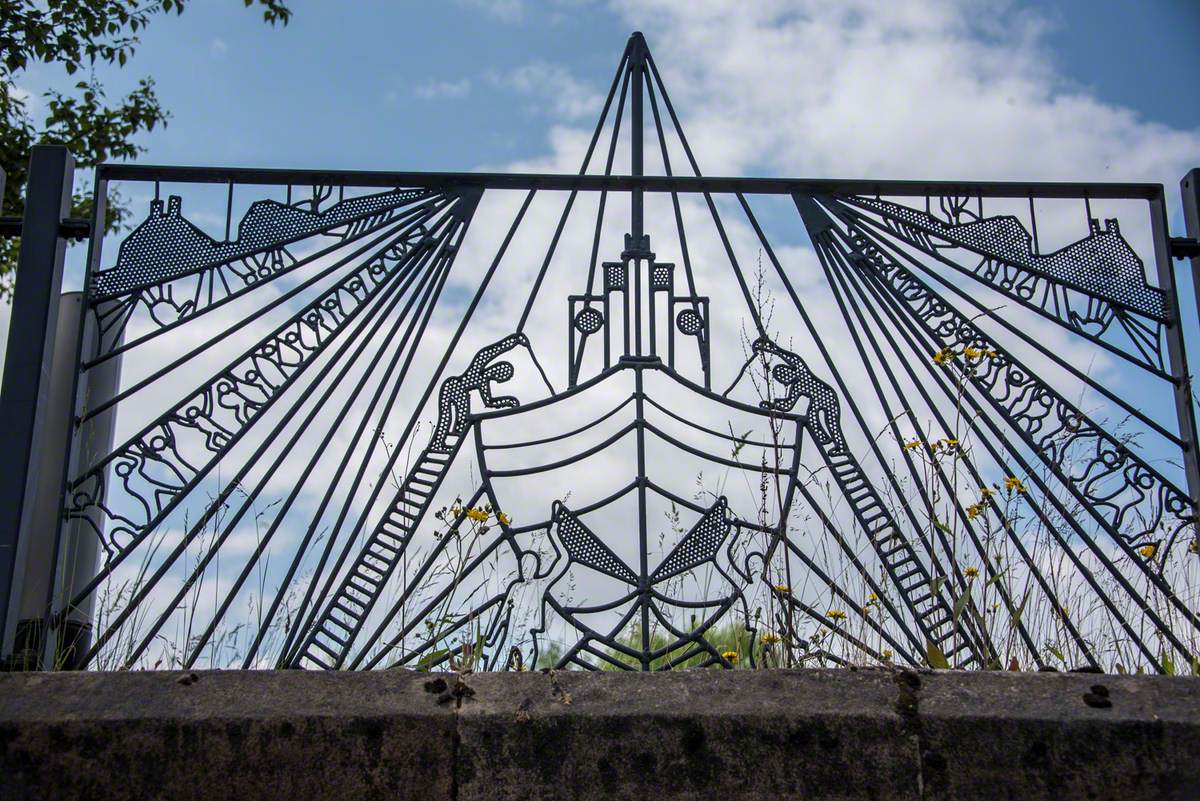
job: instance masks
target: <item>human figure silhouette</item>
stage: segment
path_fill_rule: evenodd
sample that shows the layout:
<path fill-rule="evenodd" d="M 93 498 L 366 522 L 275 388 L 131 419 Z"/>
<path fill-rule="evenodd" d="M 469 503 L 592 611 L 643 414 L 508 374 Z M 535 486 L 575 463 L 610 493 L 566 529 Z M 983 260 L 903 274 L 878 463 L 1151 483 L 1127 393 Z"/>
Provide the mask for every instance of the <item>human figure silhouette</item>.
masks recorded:
<path fill-rule="evenodd" d="M 513 365 L 507 361 L 493 362 L 498 356 L 519 346 L 528 347 L 529 343 L 527 336 L 518 333 L 510 335 L 478 352 L 462 374 L 447 378 L 439 391 L 438 418 L 433 437 L 434 441 L 444 444 L 447 437 L 461 435 L 467 428 L 471 409 L 470 405 L 471 393 L 477 390 L 486 408 L 510 408 L 518 406 L 518 398 L 511 396 L 493 396 L 491 382 L 502 383 L 509 381 L 514 375 Z"/>
<path fill-rule="evenodd" d="M 760 355 L 775 356 L 783 362 L 772 366 L 771 376 L 786 388 L 786 395 L 781 398 L 760 401 L 760 407 L 783 412 L 791 411 L 801 397 L 808 397 L 810 402 L 808 413 L 809 420 L 814 424 L 814 433 L 822 444 L 832 444 L 840 448 L 845 444 L 840 427 L 840 405 L 836 394 L 830 386 L 813 375 L 803 360 L 796 354 L 782 348 L 765 336 L 761 336 L 752 343 L 752 358 Z"/>

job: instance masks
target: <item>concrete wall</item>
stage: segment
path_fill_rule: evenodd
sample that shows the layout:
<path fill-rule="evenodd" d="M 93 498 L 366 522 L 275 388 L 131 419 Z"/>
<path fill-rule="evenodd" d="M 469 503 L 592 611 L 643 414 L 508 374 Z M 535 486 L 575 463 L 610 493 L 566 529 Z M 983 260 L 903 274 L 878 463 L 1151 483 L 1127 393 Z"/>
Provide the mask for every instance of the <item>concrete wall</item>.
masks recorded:
<path fill-rule="evenodd" d="M 0 674 L 0 799 L 421 799 L 917 799 L 1200 799 L 1200 681 L 1184 678 L 863 670 L 859 671 L 698 671 L 666 674 L 471 674 L 461 683 L 448 674 L 263 672 Z"/>

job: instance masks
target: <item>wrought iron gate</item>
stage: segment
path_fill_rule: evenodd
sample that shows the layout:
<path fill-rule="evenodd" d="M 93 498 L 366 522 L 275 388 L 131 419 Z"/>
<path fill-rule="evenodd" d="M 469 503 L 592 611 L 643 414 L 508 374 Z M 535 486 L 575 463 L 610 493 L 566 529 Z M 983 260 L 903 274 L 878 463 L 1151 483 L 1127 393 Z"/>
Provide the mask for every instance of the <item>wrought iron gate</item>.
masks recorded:
<path fill-rule="evenodd" d="M 146 215 L 113 252 L 92 236 L 79 329 L 66 349 L 73 381 L 54 420 L 44 348 L 61 279 L 61 199 L 31 183 L 29 213 L 54 221 L 44 232 L 26 226 L 4 387 L 3 422 L 14 446 L 33 455 L 2 475 L 9 563 L 19 585 L 7 642 L 52 666 L 161 667 L 675 668 L 867 663 L 1174 670 L 1198 657 L 1197 437 L 1172 258 L 1161 185 L 895 182 L 703 177 L 653 57 L 637 33 L 625 49 L 578 175 L 379 173 L 102 165 L 95 181 L 97 215 L 114 184 L 145 205 Z M 39 451 L 70 413 L 69 438 L 58 451 Z M 38 552 L 55 580 L 38 584 L 27 566 Z M 59 249 L 56 276 L 35 261 Z"/>

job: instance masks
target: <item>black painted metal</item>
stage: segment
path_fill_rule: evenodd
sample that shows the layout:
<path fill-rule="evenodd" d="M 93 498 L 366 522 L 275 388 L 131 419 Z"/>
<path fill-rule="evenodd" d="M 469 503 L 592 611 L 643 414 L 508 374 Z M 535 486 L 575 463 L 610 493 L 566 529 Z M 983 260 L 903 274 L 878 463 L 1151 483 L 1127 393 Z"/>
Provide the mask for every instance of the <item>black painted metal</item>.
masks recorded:
<path fill-rule="evenodd" d="M 123 363 L 136 367 L 111 397 L 79 395 L 78 430 L 130 409 L 124 432 L 101 456 L 74 464 L 65 480 L 66 519 L 91 530 L 106 552 L 93 580 L 50 603 L 45 624 L 61 624 L 66 612 L 118 588 L 82 661 L 110 666 L 146 664 L 152 648 L 174 641 L 172 663 L 358 668 L 385 665 L 665 669 L 766 659 L 765 644 L 783 639 L 781 665 L 812 659 L 845 663 L 834 641 L 869 661 L 921 663 L 938 653 L 959 666 L 997 666 L 1019 649 L 1024 664 L 1047 665 L 1046 633 L 1022 615 L 1032 594 L 1054 611 L 1073 659 L 1095 666 L 1103 659 L 1085 621 L 1065 612 L 1068 593 L 1082 594 L 1144 663 L 1161 670 L 1197 653 L 1197 603 L 1176 585 L 1165 560 L 1196 545 L 1197 439 L 1161 186 L 703 178 L 651 52 L 636 33 L 621 58 L 578 175 L 336 172 L 106 165 L 98 169 L 98 193 L 108 182 L 153 182 L 149 213 L 106 262 L 93 235 L 86 286 L 95 351 L 79 350 L 81 377 Z M 565 362 L 546 361 L 547 343 L 538 339 L 534 302 L 544 296 L 552 264 L 584 258 L 559 252 L 573 215 L 597 201 L 586 279 L 578 262 L 568 280 Z M 567 492 L 522 521 L 505 514 L 514 481 L 533 489 L 556 473 L 624 453 L 621 472 L 599 498 Z M 483 203 L 507 189 L 525 192 L 501 242 L 450 280 Z M 807 264 L 773 246 L 751 201 L 773 195 L 789 200 L 816 256 Z M 679 491 L 674 461 L 695 460 L 761 489 L 758 508 L 726 491 Z M 977 450 L 955 452 L 955 468 L 926 457 L 922 417 L 945 432 L 963 415 L 974 421 Z M 545 244 L 520 284 L 528 290 L 507 328 L 505 310 L 487 302 L 504 268 Z M 1083 217 L 1082 236 L 1045 249 L 1044 201 L 1071 201 Z M 510 255 L 536 198 L 567 194 L 552 233 Z M 1148 256 L 1119 224 L 1096 218 L 1091 204 L 1119 200 L 1146 208 Z M 224 236 L 209 233 L 184 209 L 185 191 L 209 183 L 222 196 Z M 1092 373 L 1046 338 L 1052 332 L 1131 373 L 1138 393 Z M 1091 393 L 1157 442 L 1152 450 L 1062 389 L 1058 376 Z M 235 657 L 222 657 L 227 629 L 243 601 L 252 607 Z M 657 545 L 652 509 L 674 509 L 674 535 Z M 629 201 L 628 226 L 614 242 L 607 209 Z M 718 631 L 744 630 L 750 644 L 744 655 L 719 643 Z M 619 139 L 628 134 L 631 175 L 612 175 Z M 781 290 L 782 326 L 762 298 L 764 280 Z M 685 210 L 712 224 L 708 241 L 685 229 Z M 988 522 L 1025 514 L 1034 536 Z M 987 615 L 1011 620 L 1012 643 L 999 642 Z M 473 483 L 459 499 L 454 470 L 467 461 Z M 1024 598 L 1002 581 L 1010 569 L 1026 573 Z M 590 576 L 602 597 L 581 599 L 576 575 Z M 1076 589 L 1039 561 L 1048 547 Z M 1173 422 L 1145 401 L 1168 397 L 1176 408 Z M 588 171 L 607 131 L 602 174 Z M 683 153 L 691 175 L 675 175 L 671 153 Z M 647 159 L 660 158 L 666 175 L 644 175 Z M 672 212 L 664 220 L 651 203 L 668 195 Z M 745 264 L 748 237 L 764 279 Z M 988 609 L 972 588 L 996 586 Z M 811 294 L 823 277 L 832 304 Z M 726 321 L 742 319 L 741 347 Z M 1020 565 L 998 562 L 998 542 Z"/>

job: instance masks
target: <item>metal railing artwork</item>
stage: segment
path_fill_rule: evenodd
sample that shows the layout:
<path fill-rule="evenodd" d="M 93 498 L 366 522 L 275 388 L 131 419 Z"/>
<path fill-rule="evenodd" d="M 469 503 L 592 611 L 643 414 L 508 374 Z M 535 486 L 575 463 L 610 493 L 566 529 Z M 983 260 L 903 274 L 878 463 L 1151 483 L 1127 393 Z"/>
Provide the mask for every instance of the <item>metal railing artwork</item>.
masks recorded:
<path fill-rule="evenodd" d="M 31 183 L 0 416 L 14 446 L 32 455 L 5 468 L 6 656 L 36 667 L 568 668 L 627 669 L 896 663 L 981 668 L 1200 669 L 1197 433 L 1173 259 L 1191 243 L 1170 238 L 1161 185 L 894 182 L 704 177 L 645 40 L 635 33 L 621 59 L 578 174 L 369 173 L 103 165 L 95 177 L 96 214 L 116 186 L 146 214 L 117 244 L 94 224 L 77 325 L 67 336 L 51 308 L 61 287 L 62 243 L 51 190 Z M 33 175 L 63 178 L 41 150 Z M 67 375 L 58 390 L 36 376 Z"/>

